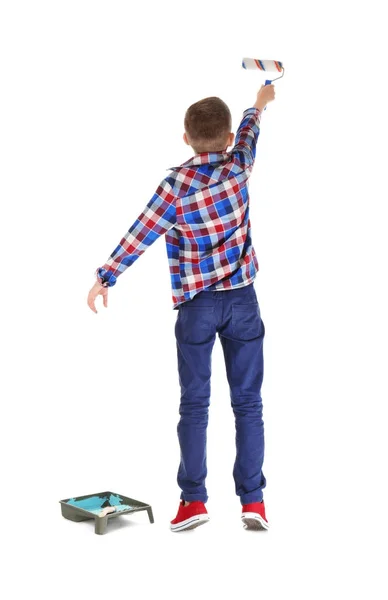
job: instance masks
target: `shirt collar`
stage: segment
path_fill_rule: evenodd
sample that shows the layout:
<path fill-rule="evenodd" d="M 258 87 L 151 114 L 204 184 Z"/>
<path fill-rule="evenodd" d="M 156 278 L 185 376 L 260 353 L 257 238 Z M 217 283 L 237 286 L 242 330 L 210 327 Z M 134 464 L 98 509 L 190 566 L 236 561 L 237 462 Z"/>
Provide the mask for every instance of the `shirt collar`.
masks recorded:
<path fill-rule="evenodd" d="M 199 153 L 183 163 L 179 166 L 175 167 L 171 167 L 167 170 L 172 170 L 177 169 L 204 164 L 209 164 L 220 163 L 224 161 L 231 156 L 229 152 L 202 152 L 204 153 Z"/>

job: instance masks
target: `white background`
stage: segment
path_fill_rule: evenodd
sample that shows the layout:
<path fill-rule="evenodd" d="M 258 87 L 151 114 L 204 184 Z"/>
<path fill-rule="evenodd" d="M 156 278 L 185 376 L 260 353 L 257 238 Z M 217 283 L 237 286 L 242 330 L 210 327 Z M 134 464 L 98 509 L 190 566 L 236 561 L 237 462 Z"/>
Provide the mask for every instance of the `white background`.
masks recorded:
<path fill-rule="evenodd" d="M 387 365 L 386 221 L 383 216 L 386 200 L 386 37 L 381 2 L 218 2 L 30 1 L 4 0 L 0 12 L 1 225 L 2 453 L 2 541 L 6 549 L 5 598 L 77 599 L 114 597 L 167 598 L 259 597 L 264 599 L 386 598 L 388 592 L 382 570 L 386 560 Z M 175 480 L 180 455 L 176 433 L 179 397 L 171 290 L 164 238 L 159 238 L 109 292 L 108 310 L 99 299 L 97 316 L 85 304 L 97 267 L 103 264 L 145 206 L 169 167 L 180 164 L 194 154 L 182 141 L 184 112 L 191 103 L 210 95 L 220 96 L 232 110 L 234 131 L 266 77 L 240 68 L 243 56 L 284 61 L 285 75 L 276 85 L 276 98 L 263 116 L 255 166 L 250 182 L 252 235 L 260 266 L 255 287 L 266 328 L 263 395 L 266 444 L 264 495 L 271 529 L 266 534 L 243 531 L 232 476 L 234 453 L 234 426 L 220 343 L 215 343 L 208 445 L 209 524 L 192 532 L 171 534 L 168 523 L 176 514 L 180 493 Z M 113 519 L 105 536 L 95 536 L 92 522 L 73 523 L 61 517 L 59 500 L 109 490 L 151 503 L 156 523 L 149 526 L 145 513 Z"/>

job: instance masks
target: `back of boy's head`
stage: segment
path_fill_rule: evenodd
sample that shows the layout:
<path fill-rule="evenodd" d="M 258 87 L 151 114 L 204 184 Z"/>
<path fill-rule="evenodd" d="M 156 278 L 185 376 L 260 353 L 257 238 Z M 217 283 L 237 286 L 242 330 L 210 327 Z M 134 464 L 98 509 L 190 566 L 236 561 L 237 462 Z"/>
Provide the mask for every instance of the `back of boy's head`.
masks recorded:
<path fill-rule="evenodd" d="M 219 97 L 209 97 L 196 102 L 187 109 L 184 120 L 184 124 L 185 130 L 191 145 L 197 153 L 204 152 L 219 151 L 224 149 L 229 133 L 231 132 L 232 120 L 230 111 L 227 105 Z"/>

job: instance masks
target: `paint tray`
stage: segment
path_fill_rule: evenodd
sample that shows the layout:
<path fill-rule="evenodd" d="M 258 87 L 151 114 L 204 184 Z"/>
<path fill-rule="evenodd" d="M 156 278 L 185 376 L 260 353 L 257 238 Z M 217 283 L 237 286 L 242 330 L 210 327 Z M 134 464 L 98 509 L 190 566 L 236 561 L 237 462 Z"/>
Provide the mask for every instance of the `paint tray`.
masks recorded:
<path fill-rule="evenodd" d="M 104 534 L 109 520 L 116 517 L 146 510 L 151 523 L 154 522 L 152 510 L 150 505 L 132 498 L 107 491 L 99 493 L 70 498 L 59 501 L 61 505 L 62 515 L 67 519 L 77 522 L 91 519 L 95 519 L 95 534 Z"/>

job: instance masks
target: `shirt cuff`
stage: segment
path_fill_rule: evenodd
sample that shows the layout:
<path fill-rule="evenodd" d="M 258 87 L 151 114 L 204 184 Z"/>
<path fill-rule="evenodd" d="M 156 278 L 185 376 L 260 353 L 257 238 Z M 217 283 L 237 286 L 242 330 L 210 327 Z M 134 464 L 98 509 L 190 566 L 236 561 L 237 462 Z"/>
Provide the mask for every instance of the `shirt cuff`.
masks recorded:
<path fill-rule="evenodd" d="M 103 287 L 110 287 L 114 286 L 117 280 L 117 279 L 113 274 L 113 273 L 101 267 L 97 269 L 95 273 L 98 281 Z"/>

